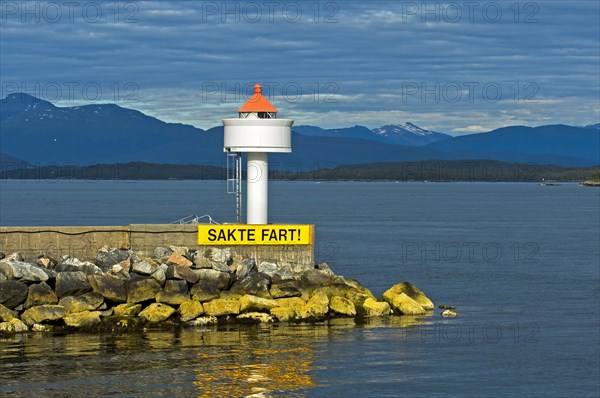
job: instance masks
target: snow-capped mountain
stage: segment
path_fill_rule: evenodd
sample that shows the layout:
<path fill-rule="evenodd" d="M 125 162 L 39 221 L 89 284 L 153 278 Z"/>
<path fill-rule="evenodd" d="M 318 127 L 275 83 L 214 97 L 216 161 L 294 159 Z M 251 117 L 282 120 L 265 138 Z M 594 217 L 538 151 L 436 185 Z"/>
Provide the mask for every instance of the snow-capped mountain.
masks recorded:
<path fill-rule="evenodd" d="M 408 122 L 403 124 L 387 125 L 371 130 L 363 126 L 357 126 L 345 128 L 333 129 L 324 129 L 313 126 L 294 126 L 294 130 L 303 135 L 312 136 L 345 138 L 362 139 L 391 144 L 395 144 L 409 146 L 421 146 L 446 139 L 452 136 L 427 130 Z"/>
<path fill-rule="evenodd" d="M 420 146 L 451 138 L 449 135 L 428 130 L 422 128 L 409 122 L 406 123 L 393 125 L 386 125 L 372 130 L 375 134 L 386 138 L 386 142 L 396 144 L 412 146 Z"/>

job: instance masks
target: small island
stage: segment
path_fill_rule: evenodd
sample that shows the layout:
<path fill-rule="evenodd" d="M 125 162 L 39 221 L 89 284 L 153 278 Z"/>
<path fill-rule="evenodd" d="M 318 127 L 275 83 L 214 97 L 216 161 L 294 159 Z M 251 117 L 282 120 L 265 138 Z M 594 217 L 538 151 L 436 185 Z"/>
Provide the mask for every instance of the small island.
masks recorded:
<path fill-rule="evenodd" d="M 595 171 L 591 178 L 580 183 L 580 185 L 584 186 L 599 187 L 600 187 L 600 171 Z"/>

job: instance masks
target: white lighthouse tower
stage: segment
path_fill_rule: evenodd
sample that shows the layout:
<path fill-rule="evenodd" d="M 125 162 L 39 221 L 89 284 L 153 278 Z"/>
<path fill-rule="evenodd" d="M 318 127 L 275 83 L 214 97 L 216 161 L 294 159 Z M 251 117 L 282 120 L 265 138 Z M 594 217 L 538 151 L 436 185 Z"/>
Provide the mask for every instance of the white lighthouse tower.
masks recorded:
<path fill-rule="evenodd" d="M 277 109 L 261 94 L 261 86 L 257 83 L 254 87 L 254 95 L 238 110 L 239 118 L 235 119 L 223 119 L 224 129 L 224 150 L 229 153 L 247 153 L 247 224 L 268 224 L 268 153 L 284 152 L 291 153 L 291 127 L 294 120 L 286 119 L 277 119 Z"/>

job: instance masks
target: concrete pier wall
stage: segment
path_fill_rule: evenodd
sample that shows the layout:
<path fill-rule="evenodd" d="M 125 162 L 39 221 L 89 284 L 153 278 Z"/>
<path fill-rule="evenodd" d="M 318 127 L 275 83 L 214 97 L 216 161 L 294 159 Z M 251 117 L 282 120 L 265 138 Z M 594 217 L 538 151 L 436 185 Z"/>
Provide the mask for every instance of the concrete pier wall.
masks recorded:
<path fill-rule="evenodd" d="M 191 224 L 182 225 L 172 224 L 133 224 L 128 226 L 75 226 L 37 227 L 33 226 L 21 227 L 0 227 L 0 250 L 6 254 L 18 251 L 26 255 L 39 255 L 43 254 L 52 257 L 57 257 L 65 255 L 82 259 L 94 259 L 99 248 L 105 246 L 135 250 L 133 251 L 152 253 L 156 247 L 185 246 L 191 249 L 206 250 L 211 246 L 198 246 L 197 241 L 197 225 Z M 228 246 L 242 256 L 255 258 L 258 263 L 264 261 L 273 262 L 283 265 L 291 265 L 299 271 L 313 268 L 315 263 L 314 243 L 309 245 L 234 245 Z"/>

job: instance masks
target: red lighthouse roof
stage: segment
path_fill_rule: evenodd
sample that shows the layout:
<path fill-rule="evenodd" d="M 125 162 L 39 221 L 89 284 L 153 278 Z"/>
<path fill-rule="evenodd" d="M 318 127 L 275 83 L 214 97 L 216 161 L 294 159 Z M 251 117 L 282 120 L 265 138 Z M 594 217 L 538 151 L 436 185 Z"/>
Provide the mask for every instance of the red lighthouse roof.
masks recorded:
<path fill-rule="evenodd" d="M 268 99 L 261 94 L 262 87 L 257 83 L 254 87 L 254 95 L 250 97 L 246 103 L 242 107 L 238 109 L 238 113 L 255 112 L 260 112 L 277 113 L 278 111 L 268 100 Z"/>

